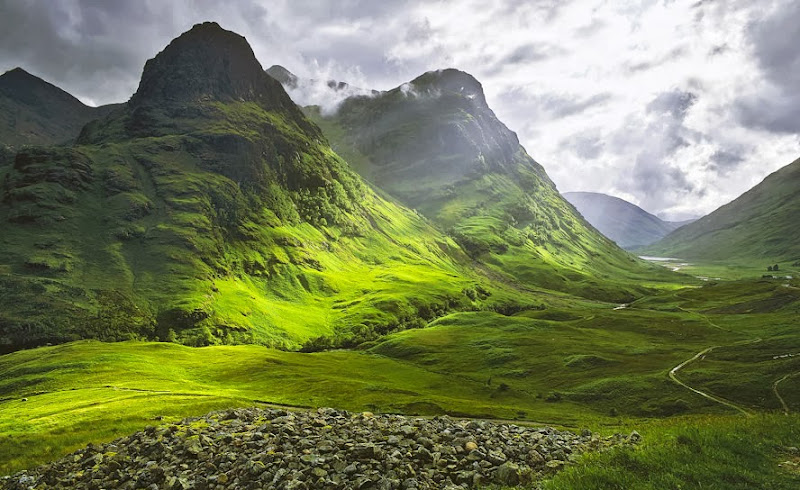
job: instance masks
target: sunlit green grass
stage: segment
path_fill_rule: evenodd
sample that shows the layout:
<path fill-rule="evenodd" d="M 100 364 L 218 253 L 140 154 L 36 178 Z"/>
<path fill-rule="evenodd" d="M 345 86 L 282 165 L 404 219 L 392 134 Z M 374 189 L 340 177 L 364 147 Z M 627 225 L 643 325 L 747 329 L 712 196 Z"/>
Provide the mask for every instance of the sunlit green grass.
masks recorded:
<path fill-rule="evenodd" d="M 731 414 L 735 411 L 699 396 L 668 380 L 668 370 L 709 346 L 720 345 L 719 353 L 735 357 L 735 372 L 708 364 L 713 358 L 686 367 L 680 378 L 758 411 L 775 411 L 777 401 L 748 398 L 746 392 L 763 393 L 776 376 L 792 373 L 794 360 L 776 362 L 768 371 L 760 368 L 759 355 L 738 354 L 755 334 L 773 340 L 763 345 L 800 345 L 799 335 L 790 328 L 797 302 L 756 314 L 715 310 L 719 306 L 758 301 L 782 291 L 774 283 L 745 283 L 668 291 L 616 311 L 614 305 L 556 295 L 545 296 L 542 306 L 510 316 L 484 311 L 449 314 L 425 327 L 392 334 L 360 351 L 335 351 L 310 354 L 280 351 L 252 345 L 191 348 L 169 343 L 103 343 L 86 341 L 17 352 L 0 358 L 0 453 L 5 455 L 0 471 L 8 472 L 53 459 L 91 441 L 103 441 L 140 429 L 160 416 L 170 420 L 228 406 L 249 406 L 264 402 L 304 407 L 333 406 L 346 409 L 433 415 L 438 413 L 520 420 L 605 431 L 648 424 L 650 420 L 680 414 L 703 413 Z M 785 397 L 792 410 L 800 410 L 796 396 Z M 734 392 L 739 378 L 743 388 L 739 397 Z M 785 390 L 791 390 L 796 380 L 788 378 Z"/>
<path fill-rule="evenodd" d="M 739 417 L 692 417 L 650 423 L 636 428 L 644 436 L 640 447 L 616 449 L 606 453 L 585 455 L 576 466 L 568 468 L 543 485 L 545 489 L 618 490 L 705 489 L 733 490 L 768 489 L 794 489 L 800 487 L 800 473 L 797 464 L 800 459 L 790 448 L 796 448 L 800 435 L 800 416 L 768 416 L 760 415 L 750 419 Z"/>

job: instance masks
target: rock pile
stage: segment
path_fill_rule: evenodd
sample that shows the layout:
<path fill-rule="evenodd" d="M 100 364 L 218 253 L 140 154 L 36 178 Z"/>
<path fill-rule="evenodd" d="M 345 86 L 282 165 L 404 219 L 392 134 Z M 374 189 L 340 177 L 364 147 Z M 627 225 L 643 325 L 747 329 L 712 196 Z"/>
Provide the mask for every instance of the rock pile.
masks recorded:
<path fill-rule="evenodd" d="M 473 420 L 457 420 L 444 416 L 431 419 L 364 413 L 355 414 L 328 408 L 305 412 L 294 412 L 253 408 L 214 412 L 203 417 L 186 419 L 180 423 L 154 427 L 103 445 L 90 445 L 57 462 L 0 479 L 0 489 L 78 488 L 95 489 L 262 489 L 388 489 L 471 488 L 494 484 L 508 486 L 532 483 L 557 470 L 583 452 L 636 442 L 638 434 L 601 438 L 585 430 L 579 435 L 550 428 L 531 428 Z"/>

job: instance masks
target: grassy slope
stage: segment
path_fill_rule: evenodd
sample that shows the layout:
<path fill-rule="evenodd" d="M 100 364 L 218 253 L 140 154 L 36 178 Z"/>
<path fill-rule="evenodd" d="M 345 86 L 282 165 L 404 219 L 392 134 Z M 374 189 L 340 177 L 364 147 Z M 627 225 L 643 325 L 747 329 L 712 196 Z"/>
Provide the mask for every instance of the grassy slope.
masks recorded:
<path fill-rule="evenodd" d="M 795 448 L 800 435 L 800 416 L 794 414 L 789 417 L 774 415 L 760 415 L 749 419 L 726 417 L 695 417 L 681 418 L 652 423 L 639 428 L 645 440 L 640 447 L 616 449 L 606 453 L 584 456 L 579 465 L 567 469 L 543 485 L 546 490 L 576 489 L 587 490 L 658 490 L 670 488 L 696 488 L 725 490 L 774 489 L 794 489 L 800 486 L 799 456 L 789 448 Z"/>
<path fill-rule="evenodd" d="M 676 223 L 666 222 L 631 203 L 615 197 L 593 192 L 568 192 L 563 195 L 581 214 L 588 221 L 603 234 L 614 241 L 621 247 L 628 249 L 633 249 L 650 244 L 662 238 L 677 227 Z"/>
<path fill-rule="evenodd" d="M 173 344 L 82 342 L 17 352 L 0 358 L 0 454 L 7 455 L 1 469 L 9 471 L 54 458 L 90 441 L 107 440 L 145 426 L 156 416 L 178 418 L 225 406 L 253 405 L 257 400 L 303 406 L 331 405 L 347 409 L 429 414 L 443 413 L 522 419 L 604 431 L 644 429 L 648 443 L 644 451 L 589 463 L 588 472 L 605 471 L 621 481 L 649 481 L 643 471 L 625 479 L 613 472 L 632 458 L 645 467 L 684 449 L 673 444 L 671 424 L 650 426 L 652 420 L 675 414 L 735 414 L 733 410 L 707 400 L 668 380 L 667 371 L 709 346 L 734 347 L 757 337 L 784 345 L 800 345 L 793 325 L 800 306 L 800 297 L 785 298 L 783 284 L 753 281 L 676 290 L 642 300 L 629 309 L 613 310 L 610 305 L 554 295 L 547 298 L 543 309 L 529 310 L 510 317 L 486 312 L 459 313 L 443 317 L 426 328 L 391 334 L 366 352 L 338 351 L 310 354 L 276 351 L 257 346 L 184 347 Z M 777 410 L 777 401 L 759 397 L 772 382 L 796 369 L 794 361 L 741 357 L 741 370 L 733 377 L 723 369 L 705 369 L 705 360 L 680 372 L 681 379 L 757 412 Z M 728 418 L 687 419 L 674 426 L 700 439 L 704 448 L 719 440 L 727 441 L 722 453 L 738 452 L 754 466 L 776 455 L 762 447 L 746 447 L 735 437 L 726 435 Z M 753 372 L 738 391 L 725 389 L 726 383 L 749 370 Z M 696 465 L 728 465 L 709 452 Z M 685 477 L 708 478 L 698 466 L 684 471 Z M 800 399 L 786 396 L 791 411 L 800 410 Z M 705 371 L 702 379 L 695 377 L 696 367 Z M 663 460 L 652 471 L 666 471 Z M 754 302 L 762 306 L 757 312 L 750 307 Z M 765 426 L 782 427 L 767 419 Z M 579 472 L 574 478 L 593 478 Z"/>
<path fill-rule="evenodd" d="M 102 121 L 87 125 L 75 146 L 25 149 L 14 159 L 0 159 L 0 220 L 5 228 L 0 240 L 0 347 L 5 350 L 81 338 L 123 339 L 178 339 L 193 346 L 242 341 L 294 349 L 313 339 L 315 346 L 358 344 L 392 330 L 414 326 L 453 310 L 496 308 L 533 301 L 515 289 L 476 274 L 458 245 L 415 213 L 374 193 L 330 148 L 318 128 L 305 119 L 278 84 L 262 72 L 244 39 L 208 24 L 180 37 L 146 67 L 140 93 Z M 216 43 L 229 44 L 241 72 L 256 77 L 251 82 L 223 72 L 221 79 L 256 84 L 256 95 L 194 98 L 190 90 L 206 91 L 209 77 L 182 77 L 181 73 L 215 69 Z M 167 100 L 147 100 L 165 93 L 171 94 Z M 234 90 L 223 83 L 208 86 Z"/>
<path fill-rule="evenodd" d="M 738 198 L 699 220 L 683 227 L 643 251 L 649 255 L 669 256 L 684 259 L 705 261 L 755 263 L 764 269 L 768 266 L 780 261 L 784 265 L 800 260 L 800 231 L 797 225 L 797 217 L 800 211 L 800 159 L 770 175 L 762 182 Z"/>
<path fill-rule="evenodd" d="M 559 194 L 541 166 L 532 159 L 519 144 L 515 135 L 499 121 L 485 104 L 479 84 L 468 75 L 449 70 L 444 74 L 432 71 L 411 83 L 413 96 L 401 87 L 372 98 L 352 98 L 345 102 L 335 117 L 322 118 L 314 107 L 306 111 L 322 129 L 334 148 L 365 178 L 433 220 L 459 242 L 471 256 L 497 274 L 529 286 L 568 292 L 585 297 L 624 301 L 642 293 L 638 283 L 647 277 L 656 279 L 663 272 L 638 262 L 592 228 Z M 459 85 L 467 86 L 470 93 L 456 91 Z"/>
<path fill-rule="evenodd" d="M 0 266 L 0 287 L 4 289 L 6 333 L 26 321 L 41 331 L 40 339 L 50 340 L 47 326 L 59 322 L 54 340 L 86 335 L 114 339 L 129 335 L 164 336 L 167 328 L 192 330 L 196 336 L 223 338 L 228 334 L 266 344 L 292 346 L 313 336 L 328 334 L 344 323 L 397 324 L 417 314 L 417 308 L 442 309 L 471 302 L 460 291 L 473 284 L 458 264 L 459 248 L 412 213 L 376 196 L 352 175 L 334 153 L 320 144 L 301 156 L 313 162 L 326 162 L 340 173 L 326 179 L 350 179 L 344 205 L 323 193 L 308 198 L 270 183 L 270 199 L 280 202 L 269 207 L 252 206 L 232 178 L 204 168 L 203 157 L 231 158 L 203 141 L 211 131 L 247 141 L 246 128 L 282 122 L 280 116 L 246 103 L 208 108 L 218 112 L 210 128 L 203 121 L 189 135 L 152 137 L 56 150 L 29 150 L 24 160 L 0 170 L 0 179 L 10 176 L 0 217 L 7 224 L 1 241 L 5 253 Z M 316 200 L 339 207 L 333 211 L 315 207 Z M 86 326 L 97 315 L 102 325 Z M 186 148 L 199 146 L 207 155 Z"/>

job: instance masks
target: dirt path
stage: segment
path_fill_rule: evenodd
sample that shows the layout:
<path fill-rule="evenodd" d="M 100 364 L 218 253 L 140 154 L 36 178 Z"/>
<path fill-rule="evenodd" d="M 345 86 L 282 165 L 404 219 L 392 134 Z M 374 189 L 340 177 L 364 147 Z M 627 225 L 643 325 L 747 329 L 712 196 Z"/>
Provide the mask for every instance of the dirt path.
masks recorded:
<path fill-rule="evenodd" d="M 692 387 L 683 382 L 677 378 L 678 371 L 693 362 L 699 359 L 712 351 L 719 346 L 713 346 L 700 351 L 691 358 L 683 362 L 670 370 L 669 375 L 670 379 L 681 386 L 707 399 L 736 410 L 749 417 L 753 415 L 751 412 L 731 402 L 720 397 L 715 396 Z M 759 341 L 762 339 L 758 339 L 755 341 Z"/>
<path fill-rule="evenodd" d="M 779 401 L 781 405 L 785 415 L 787 415 L 790 413 L 790 409 L 783 398 L 780 394 L 778 389 L 778 385 L 785 380 L 795 376 L 800 375 L 800 372 L 791 373 L 786 375 L 779 379 L 774 382 L 772 388 L 775 395 Z"/>

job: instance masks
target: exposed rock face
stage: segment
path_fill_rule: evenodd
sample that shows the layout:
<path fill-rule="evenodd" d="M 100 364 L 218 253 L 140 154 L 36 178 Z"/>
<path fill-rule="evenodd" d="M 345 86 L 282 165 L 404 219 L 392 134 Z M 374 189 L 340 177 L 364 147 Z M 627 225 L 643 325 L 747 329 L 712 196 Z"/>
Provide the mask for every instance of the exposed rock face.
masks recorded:
<path fill-rule="evenodd" d="M 222 28 L 213 21 L 197 25 L 171 42 L 163 51 L 146 62 L 138 90 L 131 99 L 130 104 L 136 106 L 148 103 L 185 103 L 211 99 L 225 102 L 232 101 L 262 101 L 272 105 L 286 106 L 293 105 L 275 80 L 265 74 L 245 38 Z"/>
<path fill-rule="evenodd" d="M 72 488 L 235 489 L 277 488 L 282 489 L 384 489 L 471 488 L 492 484 L 513 485 L 532 483 L 566 465 L 580 453 L 629 442 L 621 437 L 602 439 L 586 431 L 579 435 L 547 428 L 538 429 L 479 421 L 459 421 L 444 417 L 428 419 L 389 415 L 357 414 L 328 409 L 305 412 L 289 412 L 281 410 L 238 409 L 185 420 L 176 425 L 155 427 L 101 446 L 91 445 L 55 463 L 0 479 L 0 487 L 7 489 Z"/>
<path fill-rule="evenodd" d="M 299 80 L 297 76 L 281 65 L 274 65 L 266 70 L 267 74 L 278 81 L 286 88 L 297 88 Z"/>
<path fill-rule="evenodd" d="M 549 179 L 539 165 L 527 156 L 522 157 L 518 137 L 501 122 L 487 105 L 481 84 L 471 75 L 455 69 L 448 69 L 428 72 L 410 82 L 376 97 L 352 97 L 340 107 L 338 118 L 353 137 L 354 145 L 371 158 L 374 167 L 366 176 L 413 207 L 419 207 L 429 197 L 432 190 L 474 179 L 491 172 L 496 172 L 516 176 L 520 166 L 533 171 L 550 185 Z"/>

